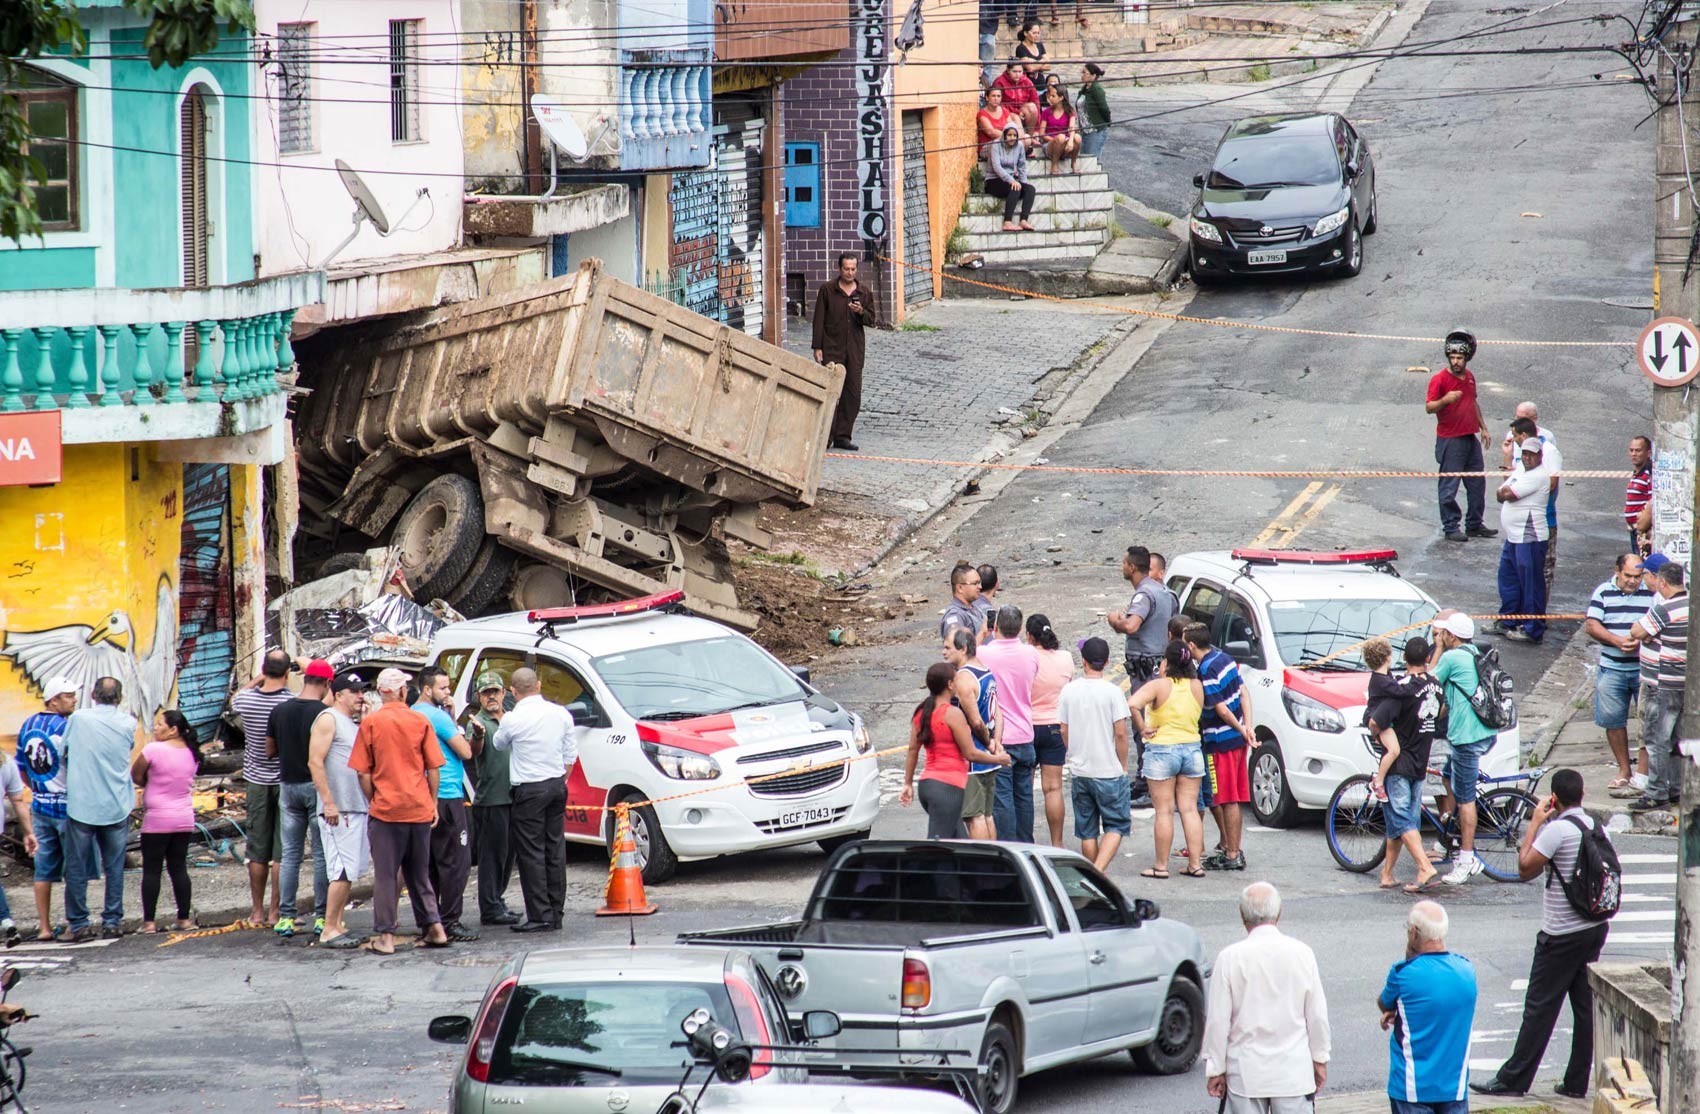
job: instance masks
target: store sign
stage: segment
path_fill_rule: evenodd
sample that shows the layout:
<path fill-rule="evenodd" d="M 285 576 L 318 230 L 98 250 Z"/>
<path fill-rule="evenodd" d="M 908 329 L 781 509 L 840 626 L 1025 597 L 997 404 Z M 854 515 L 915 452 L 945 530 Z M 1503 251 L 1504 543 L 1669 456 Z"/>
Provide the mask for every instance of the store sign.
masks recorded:
<path fill-rule="evenodd" d="M 0 486 L 20 486 L 58 483 L 61 479 L 62 458 L 61 413 L 54 411 L 0 414 Z"/>
<path fill-rule="evenodd" d="M 855 10 L 854 44 L 858 60 L 855 69 L 858 104 L 857 142 L 858 146 L 857 168 L 859 200 L 858 228 L 866 256 L 885 253 L 888 236 L 888 179 L 887 122 L 890 75 L 886 0 L 858 0 Z"/>

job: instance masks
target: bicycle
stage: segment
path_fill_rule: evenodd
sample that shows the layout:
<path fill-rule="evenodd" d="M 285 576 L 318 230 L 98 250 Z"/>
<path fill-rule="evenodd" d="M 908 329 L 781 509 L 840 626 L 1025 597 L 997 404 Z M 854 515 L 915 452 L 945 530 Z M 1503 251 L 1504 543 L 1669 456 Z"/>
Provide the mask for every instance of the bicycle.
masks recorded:
<path fill-rule="evenodd" d="M 9 1037 L 12 1026 L 35 1017 L 23 1007 L 6 1000 L 21 976 L 20 968 L 7 966 L 0 974 L 0 1110 L 13 1114 L 28 1114 L 21 1096 L 26 1076 L 26 1059 L 33 1051 L 28 1046 L 16 1046 Z"/>
<path fill-rule="evenodd" d="M 1475 854 L 1482 864 L 1484 873 L 1500 882 L 1520 881 L 1518 859 L 1522 839 L 1538 800 L 1523 784 L 1533 787 L 1546 772 L 1544 767 L 1495 778 L 1481 775 L 1477 779 Z M 1341 867 L 1353 873 L 1366 873 L 1380 866 L 1386 855 L 1386 830 L 1382 802 L 1373 795 L 1371 775 L 1361 774 L 1345 779 L 1332 795 L 1326 814 L 1327 840 L 1331 854 Z M 1425 824 L 1436 829 L 1447 860 L 1455 858 L 1461 839 L 1455 815 L 1441 817 L 1424 801 L 1418 828 L 1420 834 Z M 1442 771 L 1430 768 L 1426 773 L 1438 777 Z"/>

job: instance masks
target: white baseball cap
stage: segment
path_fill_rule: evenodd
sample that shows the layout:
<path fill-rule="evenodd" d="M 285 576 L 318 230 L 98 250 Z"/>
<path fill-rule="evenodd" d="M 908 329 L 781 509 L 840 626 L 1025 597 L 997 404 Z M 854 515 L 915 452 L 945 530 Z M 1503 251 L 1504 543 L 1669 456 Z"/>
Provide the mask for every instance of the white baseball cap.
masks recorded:
<path fill-rule="evenodd" d="M 1443 617 L 1438 617 L 1434 620 L 1433 627 L 1445 631 L 1464 641 L 1469 641 L 1473 639 L 1475 634 L 1475 625 L 1470 616 L 1461 612 L 1456 612 Z"/>
<path fill-rule="evenodd" d="M 50 701 L 61 695 L 66 694 L 80 695 L 80 689 L 70 678 L 59 676 L 50 679 L 43 688 L 43 701 Z"/>
<path fill-rule="evenodd" d="M 379 692 L 405 693 L 409 680 L 408 674 L 401 669 L 393 668 L 385 668 L 378 675 L 374 688 Z"/>
<path fill-rule="evenodd" d="M 1519 448 L 1519 453 L 1535 453 L 1542 463 L 1546 454 L 1546 443 L 1544 439 L 1538 436 L 1525 438 Z"/>

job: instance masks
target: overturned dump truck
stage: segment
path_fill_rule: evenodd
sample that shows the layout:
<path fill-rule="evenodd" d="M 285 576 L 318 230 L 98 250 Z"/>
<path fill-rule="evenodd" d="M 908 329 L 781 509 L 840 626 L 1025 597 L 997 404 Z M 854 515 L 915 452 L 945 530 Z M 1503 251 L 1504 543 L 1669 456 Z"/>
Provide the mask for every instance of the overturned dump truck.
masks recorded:
<path fill-rule="evenodd" d="M 765 501 L 796 507 L 812 504 L 843 373 L 729 328 L 604 274 L 592 260 L 575 273 L 513 293 L 310 337 L 297 346 L 304 396 L 295 414 L 303 563 L 320 558 L 320 573 L 339 571 L 347 554 L 375 543 L 395 545 L 416 598 L 442 597 L 468 615 L 618 599 L 680 587 L 697 613 L 749 630 L 756 618 L 739 607 L 724 544 L 727 537 L 766 546 L 756 515 Z"/>

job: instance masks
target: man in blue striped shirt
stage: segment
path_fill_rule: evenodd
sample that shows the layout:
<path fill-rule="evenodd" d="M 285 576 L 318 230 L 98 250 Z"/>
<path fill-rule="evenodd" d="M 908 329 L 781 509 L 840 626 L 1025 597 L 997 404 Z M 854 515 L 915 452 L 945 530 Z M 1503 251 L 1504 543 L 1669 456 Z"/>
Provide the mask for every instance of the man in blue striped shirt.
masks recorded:
<path fill-rule="evenodd" d="M 1212 648 L 1209 628 L 1199 622 L 1186 626 L 1183 636 L 1197 669 L 1204 695 L 1200 725 L 1210 799 L 1209 807 L 1221 837 L 1219 849 L 1202 863 L 1208 870 L 1242 870 L 1246 868 L 1241 842 L 1242 825 L 1241 806 L 1250 802 L 1249 769 L 1249 749 L 1254 743 L 1251 721 L 1242 695 L 1242 682 L 1235 660 L 1221 650 Z"/>
<path fill-rule="evenodd" d="M 1627 553 L 1617 557 L 1614 575 L 1596 588 L 1589 602 L 1584 629 L 1589 638 L 1601 646 L 1594 705 L 1594 723 L 1605 729 L 1608 743 L 1619 768 L 1619 776 L 1608 784 L 1608 791 L 1615 796 L 1637 796 L 1646 785 L 1646 749 L 1641 751 L 1639 776 L 1631 772 L 1627 726 L 1630 705 L 1635 701 L 1639 676 L 1638 646 L 1628 637 L 1631 626 L 1646 613 L 1656 597 L 1644 584 L 1642 560 L 1637 554 Z"/>
<path fill-rule="evenodd" d="M 1447 950 L 1448 914 L 1439 903 L 1427 900 L 1413 904 L 1407 920 L 1407 953 L 1404 961 L 1393 965 L 1378 1001 L 1382 1028 L 1390 1032 L 1388 1093 L 1393 1114 L 1467 1114 L 1468 1057 L 1477 991 L 1476 977 L 1470 960 Z"/>

